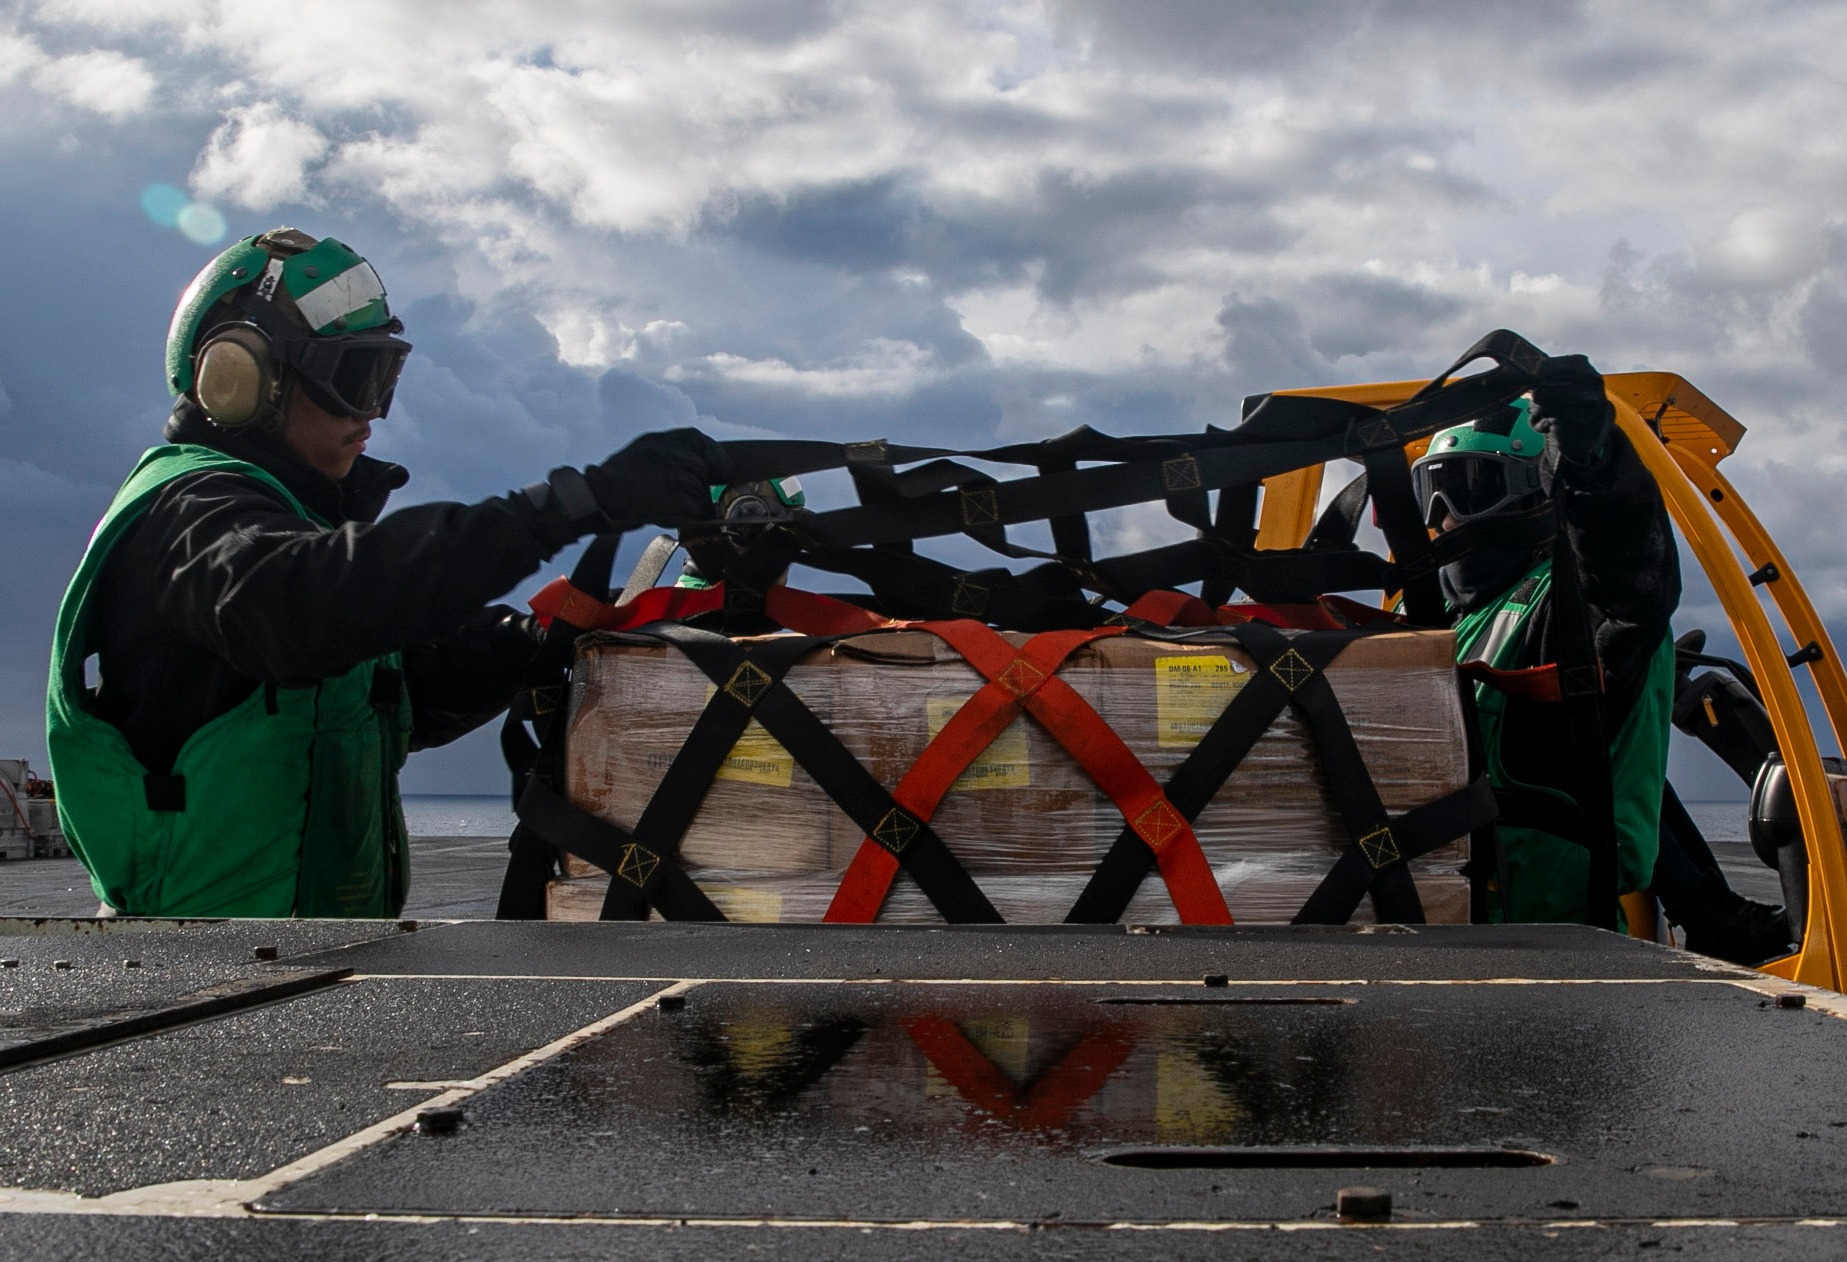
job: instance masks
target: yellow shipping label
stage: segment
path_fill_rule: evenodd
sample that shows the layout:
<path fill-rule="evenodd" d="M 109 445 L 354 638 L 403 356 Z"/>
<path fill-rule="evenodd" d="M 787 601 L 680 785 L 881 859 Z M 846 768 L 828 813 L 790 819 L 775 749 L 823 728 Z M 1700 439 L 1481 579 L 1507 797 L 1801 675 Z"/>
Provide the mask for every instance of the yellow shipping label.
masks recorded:
<path fill-rule="evenodd" d="M 716 774 L 714 779 L 774 787 L 791 787 L 795 759 L 757 722 L 751 719 Z M 709 684 L 705 690 L 705 699 L 709 702 L 717 689 Z"/>
<path fill-rule="evenodd" d="M 705 886 L 705 892 L 730 922 L 775 923 L 781 919 L 782 899 L 779 894 L 743 886 Z"/>
<path fill-rule="evenodd" d="M 1157 744 L 1161 747 L 1190 747 L 1197 744 L 1247 681 L 1248 671 L 1225 656 L 1202 654 L 1159 658 L 1154 661 Z"/>
<path fill-rule="evenodd" d="M 964 771 L 951 786 L 951 791 L 1029 787 L 1031 782 L 1025 717 L 1020 717 L 1008 726 Z M 969 698 L 944 696 L 926 698 L 926 719 L 931 738 L 935 737 Z"/>
<path fill-rule="evenodd" d="M 758 723 L 752 719 L 715 775 L 715 779 L 784 788 L 791 786 L 794 763 L 793 757 Z"/>

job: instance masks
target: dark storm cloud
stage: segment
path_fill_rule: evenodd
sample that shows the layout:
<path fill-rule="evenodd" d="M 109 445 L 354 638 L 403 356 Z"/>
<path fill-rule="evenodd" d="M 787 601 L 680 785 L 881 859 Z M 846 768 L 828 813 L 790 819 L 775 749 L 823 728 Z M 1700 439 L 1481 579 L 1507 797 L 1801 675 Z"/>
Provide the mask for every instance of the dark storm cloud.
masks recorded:
<path fill-rule="evenodd" d="M 1800 310 L 1800 330 L 1803 344 L 1817 368 L 1837 369 L 1847 348 L 1847 275 L 1832 269 L 1817 282 Z"/>
<path fill-rule="evenodd" d="M 1418 284 L 1366 273 L 1348 272 L 1312 277 L 1300 287 L 1300 308 L 1310 313 L 1309 339 L 1316 351 L 1329 360 L 1400 346 L 1408 338 L 1413 340 L 1432 325 L 1446 323 L 1468 308 L 1463 301 Z"/>
<path fill-rule="evenodd" d="M 27 130 L 0 130 L 0 168 L 7 172 L 7 193 L 0 197 L 0 241 L 4 241 L 8 300 L 0 305 L 0 378 L 9 404 L 0 414 L 0 572 L 0 751 L 30 758 L 42 772 L 44 674 L 57 604 L 95 523 L 138 453 L 157 442 L 169 404 L 162 382 L 162 345 L 174 298 L 210 253 L 148 223 L 135 201 L 145 183 L 182 178 L 199 137 L 140 118 L 113 127 L 59 110 L 29 93 L 0 93 Z"/>
<path fill-rule="evenodd" d="M 1283 389 L 1326 383 L 1333 377 L 1328 362 L 1313 344 L 1304 321 L 1295 306 L 1275 298 L 1244 298 L 1236 294 L 1228 295 L 1216 319 L 1224 334 L 1224 359 L 1238 379 L 1254 382 L 1269 382 L 1268 389 Z"/>
<path fill-rule="evenodd" d="M 1204 207 L 1229 219 L 1218 246 L 1261 254 L 1286 246 L 1293 233 L 1269 212 L 1277 192 L 1189 167 L 1151 165 L 1097 178 L 1058 168 L 1039 172 L 1024 200 L 965 196 L 930 197 L 915 180 L 896 176 L 803 190 L 782 198 L 754 197 L 741 202 L 734 217 L 712 230 L 759 248 L 855 271 L 901 267 L 923 270 L 942 289 L 953 290 L 1014 281 L 1037 268 L 1039 292 L 1054 303 L 1131 291 L 1160 281 L 1150 258 L 1161 244 L 1185 233 L 1187 218 Z"/>
<path fill-rule="evenodd" d="M 766 250 L 805 260 L 822 261 L 852 270 L 874 270 L 914 263 L 924 250 L 923 239 L 938 234 L 942 221 L 926 206 L 911 181 L 895 173 L 872 179 L 801 189 L 780 199 L 761 193 L 742 199 L 729 219 L 709 224 L 708 231 Z"/>
<path fill-rule="evenodd" d="M 597 463 L 645 431 L 709 424 L 687 392 L 619 367 L 597 374 L 558 362 L 553 338 L 527 314 L 514 312 L 483 321 L 473 309 L 451 297 L 436 296 L 405 307 L 403 315 L 416 349 L 408 362 L 391 415 L 375 425 L 374 453 L 408 466 L 413 478 L 397 503 L 438 497 L 473 500 L 542 479 L 552 467 Z"/>
<path fill-rule="evenodd" d="M 0 303 L 0 374 L 12 403 L 5 417 L 5 455 L 85 480 L 113 479 L 120 462 L 157 440 L 167 408 L 161 350 L 175 297 L 211 253 L 149 223 L 135 201 L 145 183 L 174 178 L 188 160 L 183 144 L 149 126 L 66 131 L 68 148 L 0 139 L 0 159 L 16 192 L 0 199 L 0 240 L 5 240 L 8 302 Z"/>
<path fill-rule="evenodd" d="M 1602 277 L 1600 299 L 1604 311 L 1613 317 L 1646 324 L 1652 341 L 1673 347 L 1690 361 L 1721 349 L 1735 338 L 1738 325 L 1766 320 L 1774 295 L 1762 289 L 1729 285 L 1698 267 L 1684 251 L 1647 256 L 1624 240 L 1613 245 Z"/>
<path fill-rule="evenodd" d="M 593 454 L 583 444 L 599 410 L 593 384 L 583 373 L 557 362 L 553 340 L 528 314 L 511 312 L 475 325 L 470 308 L 450 297 L 436 296 L 403 307 L 402 314 L 415 349 L 407 365 L 391 415 L 377 426 L 374 453 L 403 463 L 413 471 L 408 495 L 423 499 L 440 486 L 445 498 L 473 497 L 539 479 L 547 469 L 570 459 L 580 462 Z"/>
<path fill-rule="evenodd" d="M 1158 260 L 1159 244 L 1181 236 L 1188 217 L 1203 207 L 1231 217 L 1230 229 L 1215 240 L 1218 247 L 1266 254 L 1285 247 L 1293 233 L 1268 212 L 1276 194 L 1248 183 L 1192 169 L 1148 166 L 1093 180 L 1058 170 L 1042 173 L 1034 193 L 1029 221 L 1044 228 L 1034 238 L 1042 243 L 1044 270 L 1038 289 L 1052 302 L 1125 293 L 1157 284 L 1165 273 Z M 994 217 L 1020 223 L 1015 216 L 1004 212 Z"/>
<path fill-rule="evenodd" d="M 1552 47 L 1541 54 L 1540 64 L 1549 80 L 1573 92 L 1588 94 L 1627 90 L 1639 84 L 1667 74 L 1696 74 L 1712 64 L 1709 56 L 1695 45 L 1660 43 L 1637 44 L 1626 42 L 1619 44 L 1586 42 Z"/>
<path fill-rule="evenodd" d="M 1813 422 L 1804 419 L 1819 396 L 1830 390 L 1839 354 L 1828 342 L 1835 330 L 1847 331 L 1847 295 L 1838 270 L 1828 270 L 1809 283 L 1779 285 L 1741 282 L 1699 265 L 1684 251 L 1647 256 L 1623 240 L 1612 248 L 1600 291 L 1602 313 L 1610 327 L 1621 329 L 1637 356 L 1631 363 L 1605 357 L 1602 366 L 1611 371 L 1647 368 L 1679 372 L 1748 425 L 1764 419 L 1770 435 L 1798 433 Z M 1765 332 L 1788 319 L 1799 334 L 1789 349 L 1802 348 L 1809 362 L 1793 370 L 1790 357 L 1779 351 L 1768 358 L 1736 355 L 1740 343 L 1761 344 Z M 1748 459 L 1764 451 L 1766 440 L 1758 441 Z"/>
<path fill-rule="evenodd" d="M 923 90 L 935 85 L 919 84 L 903 103 L 920 127 L 954 136 L 973 150 L 1033 147 L 1048 152 L 1061 142 L 1101 151 L 1136 153 L 1159 137 L 1205 134 L 1230 122 L 1235 117 L 1227 98 L 1207 85 L 1185 94 L 1144 94 L 1131 85 L 1100 83 L 1084 99 L 1082 111 L 1073 111 L 1020 91 L 989 98 L 944 100 Z"/>
<path fill-rule="evenodd" d="M 623 22 L 632 28 L 661 33 L 708 38 L 721 31 L 725 40 L 774 46 L 787 44 L 825 31 L 836 22 L 845 6 L 838 0 L 779 0 L 772 5 L 753 0 L 631 0 L 623 6 Z"/>
<path fill-rule="evenodd" d="M 1039 294 L 1056 303 L 1130 293 L 1159 284 L 1167 277 L 1159 259 L 1167 248 L 1203 237 L 1217 250 L 1263 256 L 1286 251 L 1302 231 L 1279 216 L 1278 209 L 1320 189 L 1358 204 L 1383 195 L 1453 207 L 1493 206 L 1499 198 L 1479 180 L 1438 167 L 1415 169 L 1404 159 L 1452 148 L 1465 137 L 1456 128 L 1358 122 L 1302 136 L 1290 152 L 1251 172 L 1228 173 L 1177 161 L 1136 165 L 1101 176 L 1055 167 L 1040 170 L 1022 198 L 933 194 L 917 176 L 892 173 L 878 178 L 803 188 L 778 197 L 762 194 L 741 198 L 730 214 L 707 220 L 706 231 L 778 253 L 856 271 L 900 267 L 920 269 L 945 291 L 1015 281 L 1033 269 Z"/>
<path fill-rule="evenodd" d="M 1511 57 L 1523 55 L 1582 9 L 1577 0 L 1322 0 L 1316 4 L 1280 5 L 1261 0 L 1153 0 L 1129 6 L 1106 0 L 1055 0 L 1052 20 L 1062 35 L 1092 38 L 1097 53 L 1138 65 L 1253 74 L 1283 74 L 1386 39 L 1396 43 L 1414 35 L 1439 36 L 1452 41 L 1451 57 L 1464 47 L 1476 58 L 1486 49 Z M 1375 72 L 1387 76 L 1400 67 L 1382 61 Z"/>

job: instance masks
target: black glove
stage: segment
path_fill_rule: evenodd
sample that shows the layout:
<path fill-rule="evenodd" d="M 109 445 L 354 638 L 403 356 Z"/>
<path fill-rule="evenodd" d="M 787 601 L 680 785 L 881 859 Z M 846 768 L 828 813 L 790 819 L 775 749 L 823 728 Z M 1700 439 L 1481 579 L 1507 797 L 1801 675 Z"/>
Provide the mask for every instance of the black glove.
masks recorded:
<path fill-rule="evenodd" d="M 1603 453 L 1614 419 L 1614 410 L 1606 395 L 1603 377 L 1582 354 L 1548 358 L 1542 362 L 1532 394 L 1532 408 L 1529 419 L 1535 430 L 1553 436 L 1561 458 L 1572 465 L 1587 465 Z"/>
<path fill-rule="evenodd" d="M 730 461 L 719 444 L 696 429 L 684 428 L 642 435 L 603 462 L 583 471 L 598 507 L 607 516 L 613 529 L 626 530 L 648 523 L 669 527 L 713 518 L 711 489 L 730 481 Z"/>

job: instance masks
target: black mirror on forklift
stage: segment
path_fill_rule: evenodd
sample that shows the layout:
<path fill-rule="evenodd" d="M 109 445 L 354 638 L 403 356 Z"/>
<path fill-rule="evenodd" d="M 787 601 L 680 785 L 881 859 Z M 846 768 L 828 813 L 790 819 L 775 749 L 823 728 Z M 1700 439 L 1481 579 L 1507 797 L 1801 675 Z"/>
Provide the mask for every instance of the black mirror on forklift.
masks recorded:
<path fill-rule="evenodd" d="M 1694 629 L 1676 640 L 1676 673 L 1672 721 L 1678 729 L 1699 740 L 1724 761 L 1747 786 L 1755 783 L 1767 760 L 1778 753 L 1774 729 L 1747 669 L 1742 664 L 1704 654 L 1705 633 Z M 1718 667 L 1695 675 L 1691 672 L 1695 666 Z"/>
<path fill-rule="evenodd" d="M 1747 835 L 1760 862 L 1778 872 L 1788 925 L 1798 941 L 1805 925 L 1808 905 L 1808 858 L 1788 772 L 1777 746 L 1774 728 L 1748 669 L 1740 663 L 1704 654 L 1705 633 L 1694 629 L 1676 640 L 1676 685 L 1672 720 L 1676 727 L 1699 740 L 1722 759 L 1751 789 Z M 1823 757 L 1824 769 L 1831 774 L 1847 774 L 1847 763 L 1836 757 Z M 1694 667 L 1713 667 L 1694 675 Z"/>
<path fill-rule="evenodd" d="M 1766 865 L 1777 869 L 1789 927 L 1798 944 L 1806 924 L 1808 903 L 1808 858 L 1788 771 L 1779 753 L 1772 752 L 1763 764 L 1753 783 L 1749 814 L 1749 838 L 1757 856 Z M 1847 763 L 1838 757 L 1823 756 L 1823 769 L 1831 775 L 1847 774 Z"/>

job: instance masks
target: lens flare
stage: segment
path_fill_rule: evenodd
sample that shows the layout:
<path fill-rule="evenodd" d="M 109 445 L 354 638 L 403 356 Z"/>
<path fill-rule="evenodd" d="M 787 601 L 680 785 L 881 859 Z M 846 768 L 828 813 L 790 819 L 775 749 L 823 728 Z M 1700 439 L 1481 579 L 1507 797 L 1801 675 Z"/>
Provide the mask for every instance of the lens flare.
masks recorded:
<path fill-rule="evenodd" d="M 191 202 L 178 213 L 176 224 L 181 233 L 194 243 L 202 245 L 212 245 L 221 241 L 226 235 L 227 227 L 224 217 L 217 209 L 203 202 Z"/>
<path fill-rule="evenodd" d="M 141 209 L 152 222 L 164 228 L 176 228 L 181 216 L 192 200 L 181 190 L 169 184 L 157 183 L 145 188 L 139 198 Z"/>
<path fill-rule="evenodd" d="M 224 240 L 228 226 L 222 214 L 208 203 L 194 201 L 181 189 L 170 184 L 156 183 L 145 188 L 139 196 L 139 205 L 149 220 L 158 226 L 177 230 L 195 244 L 212 245 Z"/>

